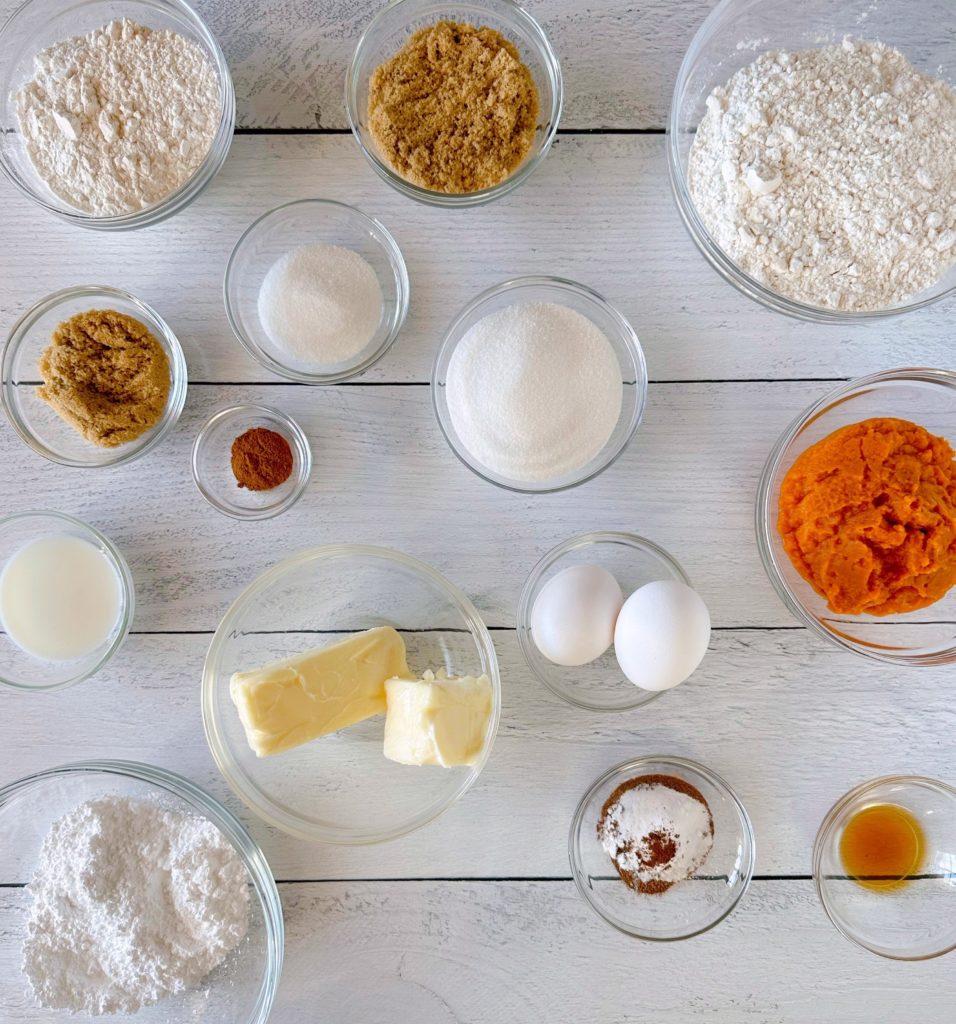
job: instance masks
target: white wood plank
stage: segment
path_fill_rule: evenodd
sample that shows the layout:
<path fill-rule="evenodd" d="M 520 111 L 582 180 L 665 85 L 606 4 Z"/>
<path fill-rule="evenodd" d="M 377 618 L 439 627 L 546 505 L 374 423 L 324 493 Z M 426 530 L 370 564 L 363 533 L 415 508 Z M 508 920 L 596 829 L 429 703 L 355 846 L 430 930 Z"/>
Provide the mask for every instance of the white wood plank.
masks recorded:
<path fill-rule="evenodd" d="M 71 760 L 112 757 L 147 761 L 179 771 L 224 799 L 249 824 L 279 879 L 568 876 L 567 832 L 576 804 L 592 781 L 608 767 L 641 754 L 673 753 L 696 759 L 725 776 L 747 806 L 757 834 L 758 875 L 808 875 L 814 833 L 830 805 L 846 790 L 867 778 L 899 771 L 952 779 L 951 738 L 956 728 L 948 668 L 902 673 L 890 667 L 862 666 L 849 656 L 815 644 L 804 630 L 717 631 L 702 667 L 692 680 L 640 711 L 605 715 L 575 710 L 551 695 L 526 669 L 512 631 L 494 633 L 504 684 L 501 728 L 489 763 L 475 787 L 443 817 L 411 836 L 384 846 L 342 849 L 293 840 L 259 822 L 231 794 L 210 758 L 202 728 L 198 689 L 209 636 L 133 636 L 102 675 L 62 693 L 35 696 L 0 692 L 0 721 L 6 722 L 0 783 Z"/>
<path fill-rule="evenodd" d="M 145 231 L 110 235 L 78 230 L 49 218 L 0 182 L 0 196 L 11 199 L 5 210 L 6 231 L 16 258 L 5 261 L 0 299 L 0 331 L 5 332 L 23 310 L 49 291 L 91 280 L 126 288 L 155 306 L 181 336 L 193 379 L 207 381 L 263 381 L 271 376 L 244 352 L 231 333 L 222 304 L 222 276 L 232 246 L 252 219 L 283 201 L 318 196 L 350 202 L 385 222 L 403 249 L 412 280 L 412 305 L 407 324 L 391 352 L 365 378 L 372 381 L 427 381 L 440 340 L 457 311 L 481 290 L 513 276 L 551 273 L 581 281 L 602 292 L 632 320 L 645 351 L 652 380 L 801 378 L 854 376 L 898 365 L 951 365 L 952 300 L 902 320 L 856 328 L 823 327 L 796 322 L 761 309 L 726 284 L 704 263 L 681 226 L 666 183 L 662 138 L 589 136 L 561 138 L 539 174 L 527 186 L 493 206 L 457 214 L 426 208 L 402 198 L 375 177 L 348 137 L 238 137 L 222 174 L 192 208 L 170 221 Z"/>
<path fill-rule="evenodd" d="M 949 1024 L 956 995 L 956 958 L 912 964 L 893 963 L 856 949 L 829 924 L 808 882 L 754 883 L 735 913 L 713 931 L 677 946 L 641 943 L 616 932 L 593 915 L 570 883 L 372 883 L 281 886 L 287 928 L 286 961 L 271 1024 L 334 1020 L 338 1024 L 519 1024 L 578 1024 L 581 1020 L 611 1024 L 686 1024 L 690 1021 L 736 1024 L 745 1019 L 769 1024 L 870 1023 L 875 1019 Z M 37 1024 L 50 1018 L 30 1008 L 15 965 L 17 943 L 11 941 L 3 950 L 0 971 L 9 981 L 0 992 L 0 1014 L 23 1024 Z M 20 890 L 0 891 L 0 934 L 19 936 L 27 896 Z"/>

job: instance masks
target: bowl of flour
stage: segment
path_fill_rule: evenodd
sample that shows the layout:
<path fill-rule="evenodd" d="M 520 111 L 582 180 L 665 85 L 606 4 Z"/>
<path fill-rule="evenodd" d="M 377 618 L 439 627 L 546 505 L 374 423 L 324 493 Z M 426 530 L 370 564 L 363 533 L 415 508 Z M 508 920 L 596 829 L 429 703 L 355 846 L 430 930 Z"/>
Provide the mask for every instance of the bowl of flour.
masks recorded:
<path fill-rule="evenodd" d="M 183 0 L 133 0 L 120 4 L 103 0 L 65 5 L 59 0 L 27 0 L 0 29 L 0 168 L 19 190 L 36 204 L 72 224 L 107 230 L 125 230 L 159 223 L 186 207 L 210 184 L 227 157 L 235 120 L 235 98 L 229 69 L 220 47 L 202 20 Z"/>
<path fill-rule="evenodd" d="M 141 1024 L 161 1024 L 186 1020 L 206 1024 L 265 1024 L 271 1009 L 282 964 L 283 924 L 277 889 L 262 853 L 237 819 L 214 799 L 182 777 L 152 766 L 120 761 L 97 761 L 63 766 L 33 775 L 0 789 L 0 879 L 5 894 L 0 909 L 0 1020 L 39 1021 L 70 1013 L 72 1019 L 131 1020 Z"/>
<path fill-rule="evenodd" d="M 678 209 L 693 241 L 713 267 L 746 295 L 779 312 L 818 322 L 860 322 L 919 309 L 956 291 L 956 40 L 939 27 L 952 21 L 952 0 L 812 0 L 796 5 L 784 0 L 722 0 L 702 25 L 680 68 L 668 125 L 668 164 Z"/>

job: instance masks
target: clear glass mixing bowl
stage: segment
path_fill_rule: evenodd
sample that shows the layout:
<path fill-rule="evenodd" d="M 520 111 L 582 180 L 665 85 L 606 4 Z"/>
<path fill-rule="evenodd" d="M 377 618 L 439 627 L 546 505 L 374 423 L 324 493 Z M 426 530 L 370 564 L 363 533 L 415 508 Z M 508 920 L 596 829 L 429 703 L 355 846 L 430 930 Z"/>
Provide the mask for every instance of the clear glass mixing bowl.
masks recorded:
<path fill-rule="evenodd" d="M 806 320 L 845 324 L 877 320 L 924 307 L 956 291 L 956 264 L 934 286 L 895 307 L 863 312 L 849 312 L 811 306 L 783 296 L 749 276 L 714 242 L 697 212 L 687 184 L 689 153 L 710 92 L 765 51 L 815 48 L 840 42 L 845 35 L 898 47 L 918 70 L 956 85 L 956 32 L 952 31 L 954 9 L 952 0 L 948 0 L 841 0 L 722 0 L 706 18 L 688 49 L 678 73 L 667 128 L 668 171 L 678 210 L 696 246 L 719 274 L 747 296 L 776 311 Z"/>

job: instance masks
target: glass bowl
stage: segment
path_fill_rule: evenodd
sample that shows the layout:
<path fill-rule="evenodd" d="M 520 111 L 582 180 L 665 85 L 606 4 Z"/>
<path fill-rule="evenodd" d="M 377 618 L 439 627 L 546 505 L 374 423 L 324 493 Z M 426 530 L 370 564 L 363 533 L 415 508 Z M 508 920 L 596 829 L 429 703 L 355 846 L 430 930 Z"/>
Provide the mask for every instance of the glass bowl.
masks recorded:
<path fill-rule="evenodd" d="M 493 643 L 474 606 L 462 592 L 423 562 L 384 548 L 352 545 L 329 545 L 300 553 L 263 573 L 238 597 L 224 617 L 214 637 L 205 662 L 202 692 L 203 716 L 208 743 L 219 768 L 237 795 L 265 821 L 301 839 L 349 845 L 381 842 L 402 836 L 430 822 L 461 798 L 476 781 L 490 753 L 500 716 L 500 678 Z M 277 755 L 258 759 L 251 751 L 229 692 L 230 675 L 379 626 L 392 626 L 404 635 L 412 673 L 443 669 L 450 675 L 487 674 L 493 685 L 493 708 L 483 753 L 475 766 L 448 768 L 402 766 L 383 757 L 383 719 L 370 719 Z"/>
<path fill-rule="evenodd" d="M 124 643 L 133 619 L 135 602 L 133 577 L 123 555 L 106 536 L 78 519 L 62 513 L 46 511 L 27 511 L 0 518 L 0 572 L 12 556 L 28 543 L 46 536 L 74 536 L 89 542 L 100 551 L 112 566 L 120 585 L 120 610 L 113 633 L 103 644 L 83 658 L 60 662 L 46 661 L 29 654 L 16 645 L 5 632 L 0 631 L 0 685 L 23 691 L 40 691 L 61 689 L 88 678 L 102 669 Z"/>
<path fill-rule="evenodd" d="M 237 338 L 249 354 L 273 373 L 308 384 L 333 384 L 363 373 L 384 356 L 400 333 L 408 311 L 410 288 L 405 262 L 397 243 L 385 227 L 377 220 L 346 204 L 327 200 L 311 199 L 291 202 L 274 209 L 257 219 L 242 235 L 232 253 L 225 272 L 224 298 L 227 317 Z M 346 363 L 325 366 L 290 362 L 289 357 L 273 344 L 261 322 L 258 309 L 258 295 L 265 276 L 277 260 L 292 249 L 310 244 L 339 245 L 353 250 L 369 262 L 377 274 L 383 297 L 383 316 L 374 337 L 364 349 Z"/>
<path fill-rule="evenodd" d="M 58 291 L 41 300 L 23 314 L 12 328 L 0 357 L 0 401 L 13 427 L 31 448 L 46 459 L 64 466 L 96 468 L 121 465 L 138 458 L 157 446 L 172 430 L 178 421 L 186 399 L 187 385 L 186 361 L 177 337 L 156 311 L 127 292 L 104 286 L 79 286 Z M 35 393 L 40 383 L 39 358 L 51 343 L 53 332 L 59 324 L 79 313 L 104 308 L 113 309 L 136 319 L 146 326 L 164 349 L 170 367 L 170 388 L 164 413 L 155 425 L 135 440 L 114 448 L 102 448 L 85 439 Z"/>
<path fill-rule="evenodd" d="M 398 191 L 422 203 L 447 208 L 462 208 L 485 204 L 511 192 L 531 175 L 547 154 L 557 130 L 563 99 L 562 77 L 558 59 L 539 23 L 512 0 L 484 0 L 480 2 L 441 2 L 437 0 L 395 0 L 383 7 L 371 21 L 360 39 L 346 76 L 346 109 L 353 134 L 367 160 L 378 175 Z M 399 50 L 412 33 L 441 20 L 454 20 L 495 29 L 517 47 L 536 84 L 539 95 L 539 123 L 532 148 L 522 164 L 505 180 L 492 187 L 468 193 L 452 194 L 433 191 L 411 183 L 395 172 L 379 155 L 368 125 L 368 86 L 372 73 Z"/>
<path fill-rule="evenodd" d="M 678 73 L 667 128 L 667 151 L 669 176 L 679 212 L 694 243 L 716 272 L 748 297 L 773 310 L 809 321 L 846 324 L 872 321 L 922 308 L 956 291 L 956 263 L 934 286 L 894 307 L 869 311 L 843 311 L 804 304 L 770 289 L 743 272 L 713 240 L 697 212 L 688 187 L 688 161 L 696 130 L 705 112 L 706 99 L 715 87 L 725 84 L 736 71 L 753 62 L 760 53 L 776 49 L 788 51 L 817 48 L 839 42 L 846 36 L 878 41 L 899 48 L 918 70 L 956 85 L 956 36 L 939 30 L 941 25 L 952 23 L 952 0 L 926 0 L 917 6 L 908 0 L 817 0 L 796 4 L 788 0 L 722 0 L 709 14 L 690 45 Z"/>
<path fill-rule="evenodd" d="M 772 585 L 792 614 L 818 636 L 858 655 L 896 665 L 940 665 L 956 661 L 956 588 L 928 609 L 884 618 L 865 615 L 838 615 L 828 610 L 826 602 L 793 567 L 777 528 L 781 484 L 796 459 L 812 445 L 841 427 L 873 417 L 892 417 L 913 421 L 956 445 L 956 373 L 931 369 L 898 369 L 859 378 L 842 385 L 813 404 L 789 426 L 771 452 L 759 481 L 756 503 L 756 535 L 761 558 Z"/>
<path fill-rule="evenodd" d="M 0 1017 L 6 1020 L 51 1020 L 59 1014 L 32 1008 L 32 997 L 20 967 L 28 900 L 21 887 L 30 880 L 36 866 L 39 850 L 51 824 L 87 800 L 110 796 L 155 800 L 171 811 L 199 816 L 211 822 L 230 842 L 247 870 L 250 899 L 249 932 L 238 948 L 196 988 L 146 1007 L 133 1015 L 106 1015 L 95 1019 L 153 1024 L 188 1020 L 197 1024 L 266 1024 L 275 995 L 282 966 L 284 934 L 282 911 L 272 874 L 260 849 L 230 811 L 185 778 L 156 767 L 131 762 L 103 760 L 61 766 L 26 777 L 0 789 L 0 878 L 7 892 L 0 931 Z"/>
<path fill-rule="evenodd" d="M 575 882 L 584 899 L 604 920 L 622 932 L 641 939 L 664 942 L 690 938 L 713 928 L 734 910 L 750 884 L 755 862 L 755 842 L 752 826 L 745 808 L 725 781 L 704 766 L 682 758 L 653 755 L 630 760 L 605 772 L 583 796 L 572 821 L 569 839 L 569 856 Z M 597 828 L 605 801 L 618 786 L 637 775 L 661 774 L 675 776 L 693 785 L 707 800 L 714 822 L 714 844 L 699 873 L 660 894 L 641 894 L 629 888 L 621 879 L 598 837 Z"/>
<path fill-rule="evenodd" d="M 956 948 L 956 788 L 931 779 L 912 776 L 885 776 L 859 785 L 843 796 L 829 811 L 819 829 L 813 848 L 813 874 L 817 893 L 830 920 L 841 933 L 855 943 L 883 957 L 898 960 L 921 960 L 936 957 Z M 920 822 L 926 841 L 925 860 L 915 875 L 898 888 L 871 889 L 848 877 L 839 852 L 844 828 L 853 816 L 868 807 L 882 804 L 898 805 L 911 813 Z"/>
<path fill-rule="evenodd" d="M 235 98 L 229 67 L 218 43 L 201 18 L 182 0 L 84 0 L 66 5 L 59 0 L 27 0 L 0 28 L 0 168 L 22 193 L 43 209 L 72 224 L 101 230 L 125 230 L 157 224 L 185 208 L 207 187 L 223 165 L 231 144 L 235 120 Z M 206 157 L 193 174 L 182 186 L 156 204 L 122 215 L 102 216 L 85 213 L 56 196 L 35 172 L 20 136 L 15 103 L 15 91 L 32 76 L 34 56 L 43 48 L 66 39 L 87 34 L 119 18 L 127 18 L 154 29 L 171 29 L 200 46 L 216 71 L 220 87 L 221 113 L 218 128 Z"/>
<path fill-rule="evenodd" d="M 584 285 L 558 277 L 534 276 L 510 280 L 484 291 L 463 309 L 447 331 L 434 363 L 431 382 L 432 401 L 441 430 L 452 450 L 462 463 L 482 478 L 505 489 L 533 493 L 555 492 L 575 487 L 599 475 L 621 455 L 637 430 L 643 416 L 647 392 L 647 370 L 640 342 L 628 321 L 600 295 Z M 559 304 L 572 309 L 591 320 L 607 337 L 619 361 L 623 387 L 621 412 L 613 433 L 601 451 L 582 467 L 561 477 L 540 481 L 522 481 L 503 476 L 478 462 L 464 446 L 455 429 L 447 402 L 447 372 L 457 345 L 474 325 L 488 315 L 509 306 L 536 302 Z"/>
<path fill-rule="evenodd" d="M 549 551 L 534 567 L 526 582 L 519 598 L 516 623 L 519 645 L 528 665 L 536 677 L 552 692 L 572 705 L 592 711 L 624 711 L 643 706 L 666 692 L 644 690 L 631 683 L 621 671 L 612 647 L 598 660 L 579 667 L 567 667 L 554 664 L 540 653 L 532 636 L 531 621 L 534 604 L 544 585 L 559 572 L 573 565 L 597 564 L 609 571 L 619 583 L 626 598 L 644 584 L 660 579 L 673 579 L 690 586 L 690 581 L 680 565 L 664 550 L 642 537 L 621 532 L 592 532 L 573 537 Z"/>
<path fill-rule="evenodd" d="M 204 426 L 197 437 L 192 450 L 192 469 L 194 480 L 201 494 L 215 509 L 235 519 L 259 520 L 271 518 L 289 509 L 304 493 L 310 478 L 312 465 L 311 449 L 307 437 L 294 420 L 277 410 L 266 406 L 245 405 L 227 408 L 215 414 Z M 247 430 L 257 427 L 266 428 L 282 435 L 289 443 L 293 456 L 293 472 L 286 482 L 269 491 L 254 491 L 239 487 L 231 467 L 231 452 L 233 441 Z"/>

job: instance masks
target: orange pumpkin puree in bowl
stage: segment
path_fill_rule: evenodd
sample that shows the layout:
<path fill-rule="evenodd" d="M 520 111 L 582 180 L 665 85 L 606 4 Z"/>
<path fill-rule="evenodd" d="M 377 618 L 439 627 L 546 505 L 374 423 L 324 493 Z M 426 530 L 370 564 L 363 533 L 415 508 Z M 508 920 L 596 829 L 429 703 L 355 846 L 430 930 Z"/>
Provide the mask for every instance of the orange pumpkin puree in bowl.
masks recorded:
<path fill-rule="evenodd" d="M 883 616 L 914 611 L 937 602 L 956 584 L 956 465 L 951 444 L 912 422 L 893 418 L 873 418 L 839 429 L 802 452 L 786 475 L 781 486 L 778 527 L 786 551 L 796 569 L 825 600 L 831 612 Z"/>

